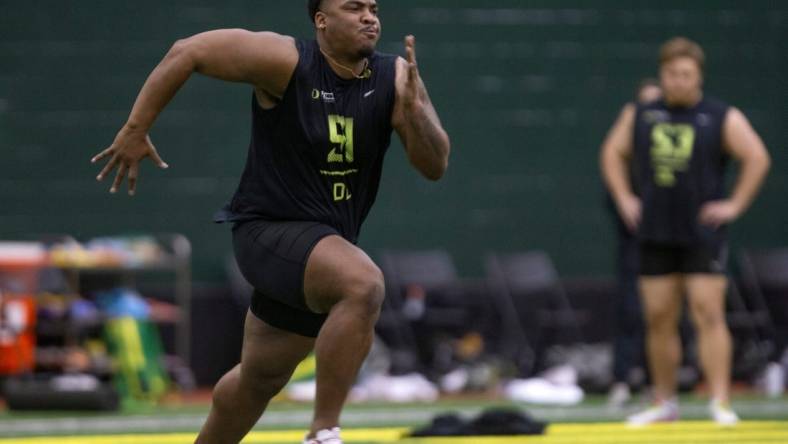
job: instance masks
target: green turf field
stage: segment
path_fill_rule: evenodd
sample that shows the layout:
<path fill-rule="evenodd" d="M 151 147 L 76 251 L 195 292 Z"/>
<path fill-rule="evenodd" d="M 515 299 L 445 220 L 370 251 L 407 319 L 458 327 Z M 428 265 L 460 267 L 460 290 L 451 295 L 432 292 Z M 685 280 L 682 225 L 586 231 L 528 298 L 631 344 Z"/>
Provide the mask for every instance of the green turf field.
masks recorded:
<path fill-rule="evenodd" d="M 444 401 L 431 404 L 411 404 L 407 405 L 375 404 L 349 405 L 343 416 L 343 439 L 353 443 L 417 443 L 486 444 L 527 442 L 553 444 L 586 443 L 612 443 L 616 444 L 643 443 L 706 443 L 725 444 L 788 443 L 788 398 L 769 400 L 755 396 L 735 398 L 734 406 L 744 421 L 734 428 L 721 428 L 706 419 L 706 399 L 686 397 L 681 400 L 681 422 L 638 429 L 627 428 L 621 420 L 638 406 L 618 411 L 607 410 L 602 397 L 592 397 L 579 406 L 567 408 L 518 405 L 538 419 L 550 421 L 545 436 L 485 438 L 452 438 L 410 439 L 405 436 L 411 427 L 427 423 L 434 415 L 452 411 L 471 418 L 486 407 L 516 406 L 507 402 Z M 191 443 L 207 412 L 207 405 L 171 406 L 126 408 L 121 413 L 102 414 L 0 412 L 0 444 L 123 444 L 127 443 L 160 444 Z M 300 442 L 311 415 L 309 405 L 280 403 L 274 405 L 243 443 L 279 444 Z"/>

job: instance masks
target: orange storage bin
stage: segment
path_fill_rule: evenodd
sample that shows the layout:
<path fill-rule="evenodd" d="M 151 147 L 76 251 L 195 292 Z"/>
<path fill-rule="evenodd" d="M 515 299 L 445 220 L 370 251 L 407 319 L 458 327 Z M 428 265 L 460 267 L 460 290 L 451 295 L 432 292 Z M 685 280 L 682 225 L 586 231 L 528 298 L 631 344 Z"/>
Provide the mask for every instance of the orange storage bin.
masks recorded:
<path fill-rule="evenodd" d="M 35 299 L 30 296 L 4 296 L 0 300 L 0 375 L 11 375 L 29 372 L 33 370 L 35 363 L 35 331 L 36 309 Z"/>
<path fill-rule="evenodd" d="M 40 244 L 32 243 L 0 242 L 0 375 L 12 375 L 32 371 L 35 363 L 35 353 L 36 295 L 40 270 L 47 262 L 46 250 Z"/>

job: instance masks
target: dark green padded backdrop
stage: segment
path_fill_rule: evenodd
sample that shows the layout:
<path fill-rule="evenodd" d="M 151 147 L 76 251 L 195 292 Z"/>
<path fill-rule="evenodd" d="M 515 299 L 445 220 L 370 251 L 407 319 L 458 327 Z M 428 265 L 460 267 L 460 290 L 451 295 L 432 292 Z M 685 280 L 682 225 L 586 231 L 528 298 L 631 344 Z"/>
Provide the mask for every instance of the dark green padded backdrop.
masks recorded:
<path fill-rule="evenodd" d="M 597 149 L 607 129 L 641 77 L 655 74 L 657 47 L 667 38 L 681 33 L 701 42 L 708 55 L 707 91 L 742 108 L 769 146 L 775 163 L 767 187 L 753 209 L 732 231 L 736 246 L 788 245 L 788 156 L 783 149 L 788 138 L 788 1 L 567 1 L 379 0 L 384 26 L 381 50 L 400 53 L 404 34 L 417 35 L 421 71 L 453 142 L 452 164 L 444 180 L 436 184 L 421 179 L 408 166 L 398 141 L 391 146 L 378 201 L 362 233 L 361 245 L 373 253 L 382 248 L 444 247 L 454 254 L 464 275 L 480 274 L 480 255 L 489 250 L 544 249 L 552 255 L 563 275 L 611 274 L 613 237 L 597 168 Z M 176 39 L 212 28 L 239 27 L 308 36 L 312 33 L 302 0 L 186 1 L 0 1 L 0 239 L 31 238 L 43 233 L 70 233 L 80 237 L 131 232 L 183 232 L 193 241 L 195 274 L 200 281 L 224 280 L 223 259 L 230 249 L 228 228 L 210 223 L 211 214 L 231 195 L 244 162 L 249 134 L 249 87 L 194 77 L 155 124 L 151 137 L 172 169 L 160 172 L 149 164 L 143 169 L 137 197 L 112 196 L 92 179 L 99 170 L 87 162 L 91 155 L 112 141 L 146 76 Z"/>

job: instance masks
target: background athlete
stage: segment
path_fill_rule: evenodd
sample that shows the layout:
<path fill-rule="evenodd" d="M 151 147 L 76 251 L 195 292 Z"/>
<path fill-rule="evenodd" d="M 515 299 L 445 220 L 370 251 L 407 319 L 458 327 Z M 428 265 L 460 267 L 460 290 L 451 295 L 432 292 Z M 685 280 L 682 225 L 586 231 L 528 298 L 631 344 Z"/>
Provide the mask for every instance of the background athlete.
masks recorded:
<path fill-rule="evenodd" d="M 741 215 L 753 200 L 769 168 L 770 160 L 764 144 L 741 111 L 722 102 L 704 96 L 702 86 L 705 57 L 700 46 L 686 38 L 675 38 L 665 43 L 660 50 L 660 78 L 664 99 L 650 104 L 625 107 L 603 145 L 601 157 L 602 172 L 621 216 L 628 227 L 637 233 L 640 244 L 640 287 L 647 327 L 647 354 L 652 377 L 655 406 L 628 418 L 629 424 L 640 425 L 677 419 L 676 374 L 681 352 L 677 327 L 682 305 L 682 295 L 686 292 L 697 335 L 700 363 L 711 393 L 710 413 L 717 424 L 734 425 L 739 419 L 729 406 L 731 341 L 725 318 L 725 308 L 727 244 L 725 227 Z M 725 168 L 730 157 L 740 162 L 738 180 L 729 197 L 725 193 Z M 634 178 L 635 190 L 630 185 L 630 175 Z"/>
<path fill-rule="evenodd" d="M 308 9 L 316 28 L 316 40 L 304 41 L 269 32 L 251 32 L 237 29 L 211 31 L 177 41 L 146 81 L 126 122 L 111 145 L 92 160 L 110 159 L 98 177 L 99 181 L 118 168 L 110 192 L 116 192 L 127 176 L 130 195 L 135 192 L 140 160 L 150 156 L 159 167 L 166 167 L 147 135 L 157 116 L 194 72 L 227 81 L 248 83 L 255 88 L 252 99 L 253 129 L 246 167 L 237 190 L 230 203 L 217 216 L 217 221 L 233 222 L 233 243 L 239 267 L 255 289 L 245 326 L 241 363 L 225 375 L 214 388 L 212 410 L 196 442 L 212 444 L 239 442 L 257 421 L 272 397 L 285 385 L 297 364 L 314 348 L 317 359 L 317 390 L 313 423 L 305 442 L 340 443 L 338 424 L 341 407 L 370 346 L 384 294 L 383 277 L 378 267 L 355 245 L 361 225 L 375 199 L 383 161 L 393 128 L 401 138 L 411 164 L 427 178 L 437 181 L 447 169 L 450 142 L 427 95 L 416 64 L 415 41 L 411 35 L 405 38 L 406 59 L 375 52 L 381 29 L 376 0 L 309 0 Z"/>

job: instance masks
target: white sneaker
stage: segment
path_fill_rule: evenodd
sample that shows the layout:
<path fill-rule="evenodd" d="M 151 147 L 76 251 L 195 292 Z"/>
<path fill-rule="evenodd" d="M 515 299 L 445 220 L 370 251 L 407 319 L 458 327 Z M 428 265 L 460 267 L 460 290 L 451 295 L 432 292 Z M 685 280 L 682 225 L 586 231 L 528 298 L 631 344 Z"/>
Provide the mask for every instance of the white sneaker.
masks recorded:
<path fill-rule="evenodd" d="M 607 407 L 614 409 L 619 409 L 623 407 L 631 398 L 631 393 L 629 387 L 626 383 L 619 382 L 612 385 L 607 398 Z"/>
<path fill-rule="evenodd" d="M 335 428 L 319 430 L 314 438 L 305 438 L 302 444 L 343 444 L 340 435 L 340 427 L 333 427 Z"/>
<path fill-rule="evenodd" d="M 664 422 L 670 422 L 678 420 L 679 416 L 678 406 L 675 400 L 657 402 L 647 409 L 638 413 L 632 415 L 627 418 L 627 425 L 635 427 L 645 426 L 650 424 Z"/>
<path fill-rule="evenodd" d="M 712 418 L 719 426 L 735 426 L 739 421 L 739 417 L 731 408 L 730 404 L 721 402 L 715 399 L 709 403 L 709 411 Z"/>

